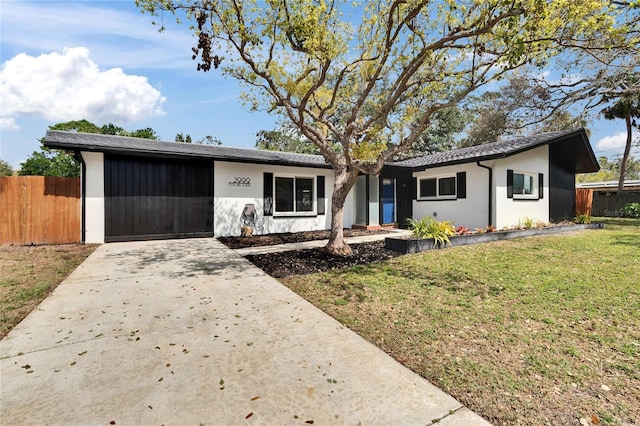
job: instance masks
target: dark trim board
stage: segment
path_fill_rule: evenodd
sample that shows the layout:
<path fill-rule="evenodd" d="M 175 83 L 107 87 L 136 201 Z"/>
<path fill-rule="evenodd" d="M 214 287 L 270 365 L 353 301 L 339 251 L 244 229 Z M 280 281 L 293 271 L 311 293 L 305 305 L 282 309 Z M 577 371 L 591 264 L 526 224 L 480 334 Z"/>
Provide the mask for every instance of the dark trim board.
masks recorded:
<path fill-rule="evenodd" d="M 105 180 L 104 184 L 105 202 L 105 242 L 151 239 L 181 238 L 199 236 L 213 236 L 213 162 L 206 160 L 195 160 L 148 158 L 106 154 L 105 159 Z"/>
<path fill-rule="evenodd" d="M 162 240 L 166 239 L 197 238 L 209 238 L 214 236 L 214 232 L 205 232 L 203 233 L 192 233 L 174 234 L 169 236 L 160 234 L 141 235 L 137 235 L 120 237 L 113 237 L 105 238 L 105 242 L 118 242 L 139 241 Z"/>

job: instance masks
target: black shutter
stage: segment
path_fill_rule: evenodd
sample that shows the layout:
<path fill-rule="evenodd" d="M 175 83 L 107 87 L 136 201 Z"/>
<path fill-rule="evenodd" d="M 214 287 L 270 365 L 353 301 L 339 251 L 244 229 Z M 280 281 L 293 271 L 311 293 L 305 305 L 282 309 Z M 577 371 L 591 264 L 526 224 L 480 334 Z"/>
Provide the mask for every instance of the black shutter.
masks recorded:
<path fill-rule="evenodd" d="M 317 176 L 317 215 L 325 215 L 325 176 Z"/>
<path fill-rule="evenodd" d="M 263 216 L 273 216 L 273 173 L 266 173 L 265 171 L 263 181 Z"/>
<path fill-rule="evenodd" d="M 544 184 L 543 175 L 544 174 L 540 173 L 538 175 L 538 199 L 543 199 L 544 194 L 543 187 L 544 189 Z"/>
<path fill-rule="evenodd" d="M 513 198 L 513 170 L 508 169 L 507 172 L 507 198 Z"/>
<path fill-rule="evenodd" d="M 417 179 L 415 176 L 412 180 L 412 198 L 413 200 L 417 200 Z"/>
<path fill-rule="evenodd" d="M 462 199 L 466 198 L 466 172 L 460 172 L 456 174 L 457 196 L 458 199 Z"/>

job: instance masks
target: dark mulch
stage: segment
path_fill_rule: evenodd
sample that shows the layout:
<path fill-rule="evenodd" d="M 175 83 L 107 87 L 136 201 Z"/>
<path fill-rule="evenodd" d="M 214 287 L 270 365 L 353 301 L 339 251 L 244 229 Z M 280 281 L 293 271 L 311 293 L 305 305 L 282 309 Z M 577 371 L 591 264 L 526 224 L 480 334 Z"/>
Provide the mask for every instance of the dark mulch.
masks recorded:
<path fill-rule="evenodd" d="M 278 233 L 262 235 L 256 235 L 248 237 L 219 237 L 218 240 L 230 248 L 235 249 L 250 247 L 258 247 L 289 243 L 296 243 L 317 240 L 328 239 L 331 231 L 325 230 L 313 231 L 290 233 Z M 379 234 L 385 234 L 389 231 L 381 230 L 372 230 L 344 229 L 344 237 L 352 237 Z"/>
<path fill-rule="evenodd" d="M 347 257 L 330 255 L 322 249 L 310 249 L 258 255 L 247 255 L 247 259 L 273 277 L 280 278 L 296 275 L 303 275 L 335 269 L 345 268 L 389 259 L 403 255 L 399 252 L 384 248 L 384 241 L 374 242 L 350 245 L 354 255 Z"/>

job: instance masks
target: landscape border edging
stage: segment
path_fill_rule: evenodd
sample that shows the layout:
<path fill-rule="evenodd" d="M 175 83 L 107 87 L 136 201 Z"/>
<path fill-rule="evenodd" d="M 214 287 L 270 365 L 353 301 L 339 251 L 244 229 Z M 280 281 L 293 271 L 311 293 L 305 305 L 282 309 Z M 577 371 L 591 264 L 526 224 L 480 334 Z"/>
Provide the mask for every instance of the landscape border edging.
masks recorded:
<path fill-rule="evenodd" d="M 563 225 L 520 230 L 504 231 L 499 231 L 479 234 L 463 235 L 458 235 L 449 237 L 450 242 L 442 247 L 435 244 L 433 239 L 426 239 L 391 237 L 385 237 L 385 248 L 407 254 L 411 254 L 434 249 L 455 246 L 461 246 L 481 243 L 526 237 L 530 236 L 545 235 L 576 230 L 591 229 L 600 229 L 604 228 L 604 223 L 594 223 L 590 224 L 585 224 Z"/>

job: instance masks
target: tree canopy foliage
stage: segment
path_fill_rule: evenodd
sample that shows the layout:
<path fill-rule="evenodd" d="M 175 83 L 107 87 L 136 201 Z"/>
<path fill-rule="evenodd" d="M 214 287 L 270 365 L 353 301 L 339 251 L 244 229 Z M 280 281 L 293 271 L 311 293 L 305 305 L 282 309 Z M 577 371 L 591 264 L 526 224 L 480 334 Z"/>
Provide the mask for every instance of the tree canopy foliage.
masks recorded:
<path fill-rule="evenodd" d="M 318 147 L 302 136 L 301 136 L 293 129 L 280 128 L 272 130 L 262 130 L 258 132 L 255 146 L 257 149 L 264 150 L 288 152 L 306 154 L 312 154 L 316 155 L 320 154 Z"/>
<path fill-rule="evenodd" d="M 13 168 L 7 161 L 0 159 L 0 176 L 10 176 L 14 174 L 14 172 Z"/>
<path fill-rule="evenodd" d="M 576 183 L 599 182 L 618 181 L 620 175 L 622 159 L 622 155 L 619 155 L 611 159 L 604 156 L 599 157 L 600 170 L 596 173 L 582 174 L 576 178 Z M 627 160 L 626 167 L 626 179 L 640 179 L 640 159 L 636 159 L 631 157 Z"/>
<path fill-rule="evenodd" d="M 217 145 L 222 145 L 222 141 L 219 139 L 210 135 L 208 135 L 203 138 L 195 141 L 196 144 Z M 193 141 L 190 134 L 177 133 L 175 139 L 176 142 L 187 143 L 192 143 Z"/>
<path fill-rule="evenodd" d="M 546 102 L 549 96 L 547 88 L 540 84 L 540 78 L 534 74 L 532 67 L 527 66 L 509 75 L 497 89 L 486 91 L 477 96 L 470 96 L 466 103 L 471 123 L 465 129 L 466 135 L 459 145 L 464 146 L 471 146 L 495 142 L 503 138 L 551 131 L 564 130 L 586 126 L 587 122 L 586 117 L 579 113 L 575 115 L 568 109 L 569 105 L 564 109 L 553 108 Z"/>
<path fill-rule="evenodd" d="M 25 162 L 21 163 L 21 168 L 18 172 L 19 175 L 36 175 L 70 177 L 78 177 L 80 174 L 80 165 L 74 157 L 61 150 L 53 150 L 42 146 L 40 151 L 34 151 L 31 155 Z M 140 129 L 132 131 L 128 131 L 111 123 L 106 124 L 100 127 L 93 123 L 83 119 L 81 120 L 58 123 L 49 127 L 50 130 L 75 131 L 75 132 L 92 133 L 137 137 L 151 139 L 159 139 L 155 131 L 150 128 Z"/>
<path fill-rule="evenodd" d="M 637 23 L 628 19 L 629 6 L 626 2 L 555 0 L 484 1 L 460 0 L 295 1 L 289 0 L 250 1 L 230 0 L 136 0 L 137 5 L 145 11 L 160 17 L 166 11 L 176 14 L 178 19 L 192 21 L 197 43 L 192 52 L 198 69 L 204 71 L 220 68 L 225 75 L 238 79 L 247 87 L 243 100 L 253 109 L 263 109 L 283 115 L 299 129 L 301 134 L 314 144 L 334 170 L 335 176 L 332 198 L 332 229 L 327 249 L 333 253 L 351 253 L 342 235 L 344 202 L 359 173 L 378 174 L 386 161 L 411 148 L 427 130 L 437 112 L 452 107 L 490 83 L 527 64 L 543 64 L 562 51 L 613 50 L 637 43 Z"/>

